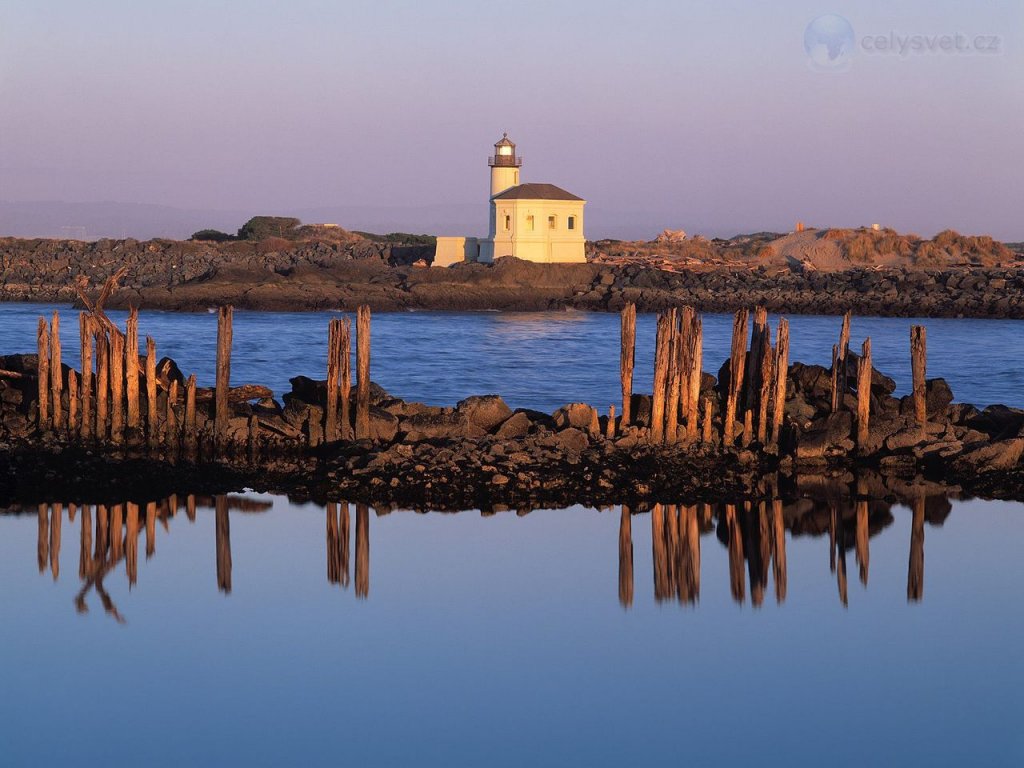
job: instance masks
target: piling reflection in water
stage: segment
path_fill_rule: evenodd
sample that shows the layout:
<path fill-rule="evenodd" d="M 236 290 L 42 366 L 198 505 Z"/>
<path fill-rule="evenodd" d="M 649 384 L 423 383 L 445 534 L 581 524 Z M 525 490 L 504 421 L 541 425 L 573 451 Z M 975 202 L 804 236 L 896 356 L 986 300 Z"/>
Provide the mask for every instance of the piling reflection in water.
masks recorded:
<path fill-rule="evenodd" d="M 736 504 L 655 504 L 646 509 L 621 506 L 618 528 L 618 601 L 626 609 L 635 602 L 633 516 L 649 514 L 651 537 L 651 576 L 655 603 L 675 601 L 682 605 L 696 605 L 701 595 L 701 537 L 712 532 L 726 552 L 730 592 L 735 603 L 761 606 L 772 582 L 777 603 L 783 603 L 788 595 L 787 538 L 811 537 L 829 541 L 829 563 L 839 602 L 845 607 L 850 599 L 847 572 L 847 549 L 853 546 L 861 584 L 868 586 L 871 538 L 893 524 L 892 504 L 865 497 L 860 485 L 852 498 L 747 501 Z M 69 524 L 79 523 L 79 576 L 82 586 L 74 601 L 77 611 L 87 613 L 89 595 L 95 591 L 105 612 L 120 622 L 124 620 L 103 583 L 122 564 L 129 589 L 138 583 L 140 540 L 144 534 L 147 559 L 157 556 L 158 523 L 165 533 L 171 533 L 170 521 L 182 511 L 190 524 L 197 519 L 197 508 L 213 509 L 217 589 L 228 595 L 232 590 L 231 512 L 260 512 L 272 508 L 272 502 L 237 496 L 200 497 L 185 495 L 141 503 L 128 501 L 110 505 L 41 504 L 9 511 L 37 515 L 37 567 L 57 581 L 61 574 L 62 519 L 66 508 Z M 355 598 L 368 599 L 370 583 L 370 508 L 364 504 L 355 504 L 354 538 L 348 502 L 326 503 L 326 582 L 347 589 L 354 569 Z M 952 508 L 948 498 L 921 492 L 910 500 L 910 540 L 906 592 L 908 602 L 923 600 L 925 524 L 941 525 Z M 353 537 L 355 552 L 353 569 L 351 557 Z"/>

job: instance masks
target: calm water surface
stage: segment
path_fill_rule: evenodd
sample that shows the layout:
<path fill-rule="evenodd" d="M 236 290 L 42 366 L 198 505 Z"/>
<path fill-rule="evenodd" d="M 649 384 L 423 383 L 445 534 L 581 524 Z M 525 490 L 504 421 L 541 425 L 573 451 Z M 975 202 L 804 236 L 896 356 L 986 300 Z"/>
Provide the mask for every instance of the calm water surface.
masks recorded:
<path fill-rule="evenodd" d="M 0 513 L 0 764 L 640 765 L 653 763 L 796 765 L 1024 765 L 1024 659 L 1021 655 L 1024 509 L 1017 504 L 931 500 L 926 510 L 877 503 L 833 513 L 827 508 L 785 507 L 783 536 L 775 534 L 775 509 L 667 508 L 639 514 L 576 508 L 517 514 L 420 514 L 294 504 L 281 497 L 196 499 L 192 516 L 185 496 L 138 506 L 78 507 L 55 505 Z M 470 394 L 500 392 L 511 405 L 549 410 L 574 399 L 604 405 L 618 400 L 618 317 L 598 314 L 408 313 L 373 317 L 373 377 L 396 396 L 448 405 Z M 930 376 L 946 376 L 960 401 L 1024 406 L 1024 325 L 1016 321 L 928 320 Z M 294 374 L 324 377 L 328 313 L 235 313 L 233 383 L 269 383 L 280 396 Z M 212 384 L 216 316 L 144 311 L 139 328 L 204 384 Z M 910 319 L 853 319 L 854 348 L 870 334 L 876 365 L 908 389 Z M 827 364 L 839 329 L 838 318 L 793 317 L 792 359 Z M 0 354 L 34 351 L 38 304 L 0 306 Z M 705 315 L 705 368 L 714 372 L 728 353 L 730 317 Z M 654 320 L 639 318 L 637 389 L 650 388 Z M 77 366 L 77 323 L 62 307 L 65 361 Z"/>
<path fill-rule="evenodd" d="M 549 412 L 569 402 L 582 401 L 603 408 L 619 400 L 619 317 L 612 314 L 568 312 L 534 313 L 376 313 L 372 327 L 372 378 L 398 397 L 446 406 L 472 394 L 499 393 L 514 407 L 531 407 Z M 910 380 L 909 327 L 916 322 L 927 325 L 930 377 L 946 377 L 958 400 L 982 406 L 998 403 L 1024 408 L 1024 320 L 853 318 L 852 347 L 857 351 L 864 337 L 871 336 L 874 365 L 896 379 L 900 395 L 908 393 Z M 290 389 L 288 378 L 301 374 L 320 379 L 326 378 L 327 323 L 337 313 L 271 313 L 235 311 L 232 383 L 259 383 L 271 386 L 279 396 Z M 173 357 L 185 373 L 196 372 L 200 385 L 213 385 L 216 337 L 216 314 L 145 311 L 140 316 L 140 333 L 155 337 L 159 356 Z M 838 341 L 840 320 L 834 317 L 793 316 L 791 322 L 791 360 L 830 365 L 832 345 Z M 37 318 L 56 307 L 24 304 L 0 304 L 0 354 L 35 351 Z M 704 369 L 715 374 L 730 352 L 731 316 L 705 314 Z M 638 317 L 636 391 L 650 391 L 653 371 L 654 315 Z M 64 362 L 79 366 L 77 313 L 61 305 Z M 125 313 L 111 311 L 109 315 L 123 326 Z"/>
<path fill-rule="evenodd" d="M 1021 765 L 1024 760 L 1024 659 L 1021 655 L 1024 514 L 1017 504 L 930 500 L 927 509 L 879 505 L 838 511 L 785 507 L 782 519 L 789 531 L 777 538 L 773 508 L 669 507 L 634 515 L 580 508 L 514 515 L 379 513 L 366 507 L 297 505 L 269 496 L 196 501 L 193 521 L 183 496 L 140 507 L 47 507 L 0 513 L 0 691 L 2 764 L 519 765 L 759 764 L 764 765 Z"/>

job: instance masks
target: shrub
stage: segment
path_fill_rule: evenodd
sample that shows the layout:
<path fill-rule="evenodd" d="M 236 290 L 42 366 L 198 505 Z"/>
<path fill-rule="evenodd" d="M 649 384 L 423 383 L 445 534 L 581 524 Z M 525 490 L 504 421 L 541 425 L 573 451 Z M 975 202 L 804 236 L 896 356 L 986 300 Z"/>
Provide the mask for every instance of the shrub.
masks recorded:
<path fill-rule="evenodd" d="M 203 229 L 192 234 L 189 239 L 193 241 L 225 242 L 235 240 L 236 237 L 227 233 L 218 230 L 210 229 Z"/>
<path fill-rule="evenodd" d="M 257 216 L 247 221 L 238 231 L 238 238 L 248 240 L 262 240 L 269 237 L 275 237 L 294 238 L 296 229 L 300 226 L 301 222 L 298 218 L 287 217 Z"/>

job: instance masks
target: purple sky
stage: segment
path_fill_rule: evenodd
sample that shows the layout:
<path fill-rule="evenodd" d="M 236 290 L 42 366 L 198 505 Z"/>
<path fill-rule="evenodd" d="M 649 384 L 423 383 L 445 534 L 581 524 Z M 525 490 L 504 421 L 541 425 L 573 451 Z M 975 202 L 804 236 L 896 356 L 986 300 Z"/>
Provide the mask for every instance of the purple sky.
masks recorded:
<path fill-rule="evenodd" d="M 237 226 L 248 214 L 305 212 L 357 229 L 385 218 L 399 229 L 473 235 L 486 231 L 487 155 L 503 129 L 520 145 L 524 180 L 554 182 L 588 199 L 587 236 L 649 237 L 665 226 L 717 236 L 764 229 L 789 230 L 797 219 L 822 227 L 879 223 L 927 235 L 944 228 L 1024 240 L 1024 57 L 1020 49 L 1024 4 L 1018 0 L 805 2 L 511 2 L 192 2 L 6 0 L 0 10 L 0 200 L 145 203 L 210 212 L 210 223 Z M 804 31 L 812 18 L 838 13 L 852 24 L 855 46 L 846 71 L 816 71 L 804 49 Z M 918 52 L 907 55 L 866 51 L 863 39 L 890 35 L 999 35 L 997 52 Z"/>

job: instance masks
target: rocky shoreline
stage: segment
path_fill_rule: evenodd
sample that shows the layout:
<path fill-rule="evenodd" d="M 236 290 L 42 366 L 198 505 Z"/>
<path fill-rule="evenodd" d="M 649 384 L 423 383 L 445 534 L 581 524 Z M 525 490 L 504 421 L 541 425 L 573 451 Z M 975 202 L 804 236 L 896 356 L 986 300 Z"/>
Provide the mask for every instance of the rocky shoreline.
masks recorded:
<path fill-rule="evenodd" d="M 784 266 L 757 261 L 680 266 L 629 261 L 580 264 L 536 264 L 505 257 L 493 265 L 463 264 L 446 269 L 425 267 L 424 248 L 404 248 L 383 243 L 291 243 L 287 241 L 239 242 L 221 246 L 205 243 L 162 241 L 29 241 L 0 239 L 0 302 L 77 303 L 80 283 L 101 284 L 118 270 L 127 267 L 120 289 L 108 306 L 193 311 L 226 304 L 253 310 L 306 310 L 351 309 L 363 303 L 375 311 L 443 310 L 450 311 L 510 310 L 515 311 L 570 310 L 617 312 L 630 302 L 646 313 L 684 304 L 706 312 L 726 312 L 758 304 L 777 314 L 841 314 L 848 311 L 871 316 L 1024 318 L 1024 269 L 1010 265 L 904 266 L 880 268 L 858 266 L 836 271 L 818 271 L 799 264 Z"/>
<path fill-rule="evenodd" d="M 496 394 L 469 398 L 448 409 L 394 399 L 379 387 L 371 386 L 368 438 L 325 441 L 326 382 L 296 377 L 282 405 L 268 398 L 231 404 L 229 444 L 219 449 L 213 445 L 214 403 L 201 397 L 197 405 L 198 442 L 190 446 L 180 431 L 182 418 L 145 425 L 116 445 L 59 429 L 41 429 L 37 422 L 35 355 L 0 357 L 0 444 L 0 503 L 45 498 L 61 501 L 182 490 L 213 493 L 249 488 L 317 499 L 334 498 L 423 509 L 528 508 L 584 503 L 592 505 L 761 498 L 825 478 L 840 481 L 867 473 L 905 484 L 920 481 L 969 494 L 1024 501 L 1024 411 L 997 406 L 982 410 L 953 402 L 952 394 L 941 378 L 927 382 L 927 426 L 916 425 L 912 397 L 894 398 L 895 383 L 875 370 L 871 383 L 872 424 L 866 443 L 856 445 L 853 395 L 846 394 L 837 412 L 830 410 L 830 369 L 796 363 L 789 367 L 784 427 L 777 445 L 739 439 L 726 445 L 718 436 L 723 414 L 720 381 L 728 379 L 728 362 L 716 378 L 704 373 L 700 388 L 714 421 L 715 437 L 697 444 L 684 439 L 657 445 L 651 439 L 652 396 L 637 393 L 632 399 L 633 420 L 627 427 L 613 422 L 585 403 L 570 404 L 550 414 L 508 407 Z M 174 413 L 185 406 L 170 399 L 182 374 L 161 361 L 157 413 Z"/>

